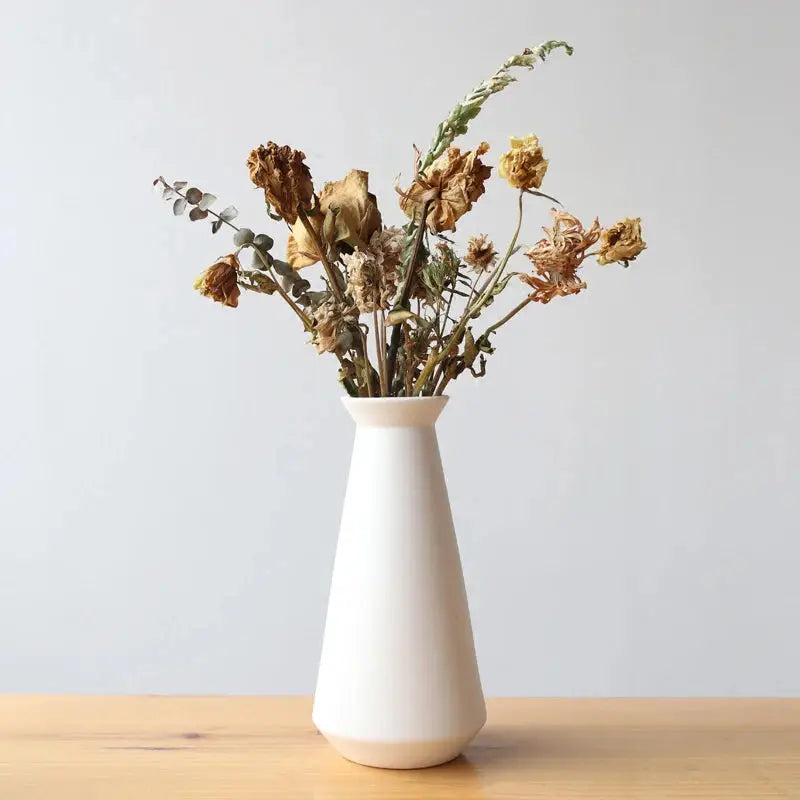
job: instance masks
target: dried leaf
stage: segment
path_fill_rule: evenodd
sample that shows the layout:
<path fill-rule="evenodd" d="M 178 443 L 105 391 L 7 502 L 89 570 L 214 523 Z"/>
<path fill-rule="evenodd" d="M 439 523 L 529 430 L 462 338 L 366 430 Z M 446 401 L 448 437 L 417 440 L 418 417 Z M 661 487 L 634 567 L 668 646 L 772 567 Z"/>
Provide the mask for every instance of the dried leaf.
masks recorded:
<path fill-rule="evenodd" d="M 192 208 L 189 214 L 189 219 L 192 221 L 196 221 L 204 219 L 208 216 L 208 212 L 199 208 L 200 207 Z"/>
<path fill-rule="evenodd" d="M 220 214 L 221 218 L 226 221 L 230 221 L 234 219 L 238 216 L 238 210 L 233 206 L 227 206 Z"/>
<path fill-rule="evenodd" d="M 245 246 L 253 242 L 254 234 L 252 230 L 248 228 L 241 228 L 233 234 L 233 241 L 236 246 L 239 247 Z"/>
<path fill-rule="evenodd" d="M 203 193 L 200 200 L 198 202 L 198 207 L 203 210 L 207 209 L 215 202 L 217 198 L 213 194 L 207 193 Z"/>
<path fill-rule="evenodd" d="M 203 196 L 203 192 L 195 187 L 189 188 L 186 193 L 186 198 L 189 204 L 197 205 Z"/>
<path fill-rule="evenodd" d="M 478 355 L 478 349 L 471 331 L 468 327 L 465 334 L 463 358 L 464 364 L 467 368 L 471 368 Z"/>
<path fill-rule="evenodd" d="M 183 214 L 185 210 L 187 203 L 186 199 L 184 197 L 180 197 L 176 199 L 173 205 L 173 214 L 177 216 Z"/>
<path fill-rule="evenodd" d="M 387 313 L 385 324 L 387 327 L 394 326 L 410 319 L 413 319 L 418 322 L 422 321 L 418 316 L 409 310 L 401 308 L 390 311 L 388 315 Z"/>

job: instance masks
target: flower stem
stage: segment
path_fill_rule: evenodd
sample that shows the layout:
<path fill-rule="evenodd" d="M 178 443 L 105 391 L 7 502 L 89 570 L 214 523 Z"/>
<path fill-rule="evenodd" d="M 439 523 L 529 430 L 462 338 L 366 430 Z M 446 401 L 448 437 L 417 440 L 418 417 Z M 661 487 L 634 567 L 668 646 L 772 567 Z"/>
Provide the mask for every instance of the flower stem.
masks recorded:
<path fill-rule="evenodd" d="M 377 308 L 374 308 L 372 313 L 373 315 L 373 323 L 375 344 L 381 396 L 388 396 L 387 380 L 385 368 L 385 352 L 382 347 L 382 339 L 380 331 Z"/>
<path fill-rule="evenodd" d="M 335 297 L 340 303 L 344 304 L 344 299 L 336 271 L 328 258 L 324 247 L 318 235 L 310 221 L 306 212 L 302 207 L 298 207 L 297 212 L 299 217 L 309 236 L 312 240 L 317 250 L 330 284 L 331 290 Z"/>
<path fill-rule="evenodd" d="M 499 321 L 487 328 L 480 338 L 486 337 L 513 318 L 518 313 L 530 303 L 534 299 L 534 295 L 529 295 Z"/>
<path fill-rule="evenodd" d="M 311 332 L 314 326 L 312 321 L 292 299 L 280 284 L 279 279 L 273 272 L 272 268 L 267 261 L 265 257 L 258 248 L 252 247 L 253 251 L 257 254 L 265 269 L 273 280 L 279 293 L 301 320 L 306 331 Z"/>

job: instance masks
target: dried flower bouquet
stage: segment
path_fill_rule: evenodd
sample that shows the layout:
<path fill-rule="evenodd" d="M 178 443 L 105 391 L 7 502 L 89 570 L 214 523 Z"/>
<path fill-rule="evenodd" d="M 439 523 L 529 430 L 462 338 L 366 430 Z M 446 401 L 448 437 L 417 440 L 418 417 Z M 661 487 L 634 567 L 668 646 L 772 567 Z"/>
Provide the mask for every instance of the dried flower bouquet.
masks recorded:
<path fill-rule="evenodd" d="M 482 195 L 493 168 L 484 162 L 489 146 L 485 141 L 467 153 L 454 146 L 489 97 L 514 82 L 513 68 L 532 68 L 556 49 L 573 50 L 566 42 L 548 41 L 508 59 L 497 72 L 470 92 L 438 127 L 427 153 L 414 149 L 415 175 L 407 188 L 396 187 L 400 208 L 409 220 L 403 227 L 385 226 L 366 172 L 353 169 L 341 180 L 325 183 L 317 193 L 303 152 L 271 142 L 253 149 L 247 161 L 251 182 L 263 189 L 268 217 L 289 227 L 285 261 L 272 255 L 273 237 L 234 225 L 238 212 L 232 205 L 217 213 L 211 209 L 216 197 L 180 181 L 169 184 L 162 176 L 155 180 L 177 216 L 189 208 L 190 221 L 210 218 L 214 234 L 224 225 L 234 228 L 235 251 L 221 258 L 198 277 L 194 288 L 224 306 L 237 307 L 241 289 L 278 296 L 290 307 L 319 353 L 333 353 L 340 363 L 339 379 L 349 395 L 359 397 L 441 395 L 450 382 L 468 370 L 476 378 L 484 375 L 494 333 L 530 303 L 547 303 L 555 297 L 576 294 L 586 287 L 580 272 L 586 257 L 595 257 L 598 264 L 618 263 L 626 266 L 645 249 L 639 219 L 626 218 L 604 229 L 596 218 L 588 227 L 566 210 L 552 208 L 552 221 L 537 244 L 523 253 L 531 263 L 526 272 L 508 271 L 523 224 L 523 201 L 527 195 L 560 203 L 540 190 L 549 165 L 537 136 L 511 139 L 509 151 L 500 156 L 498 173 L 519 193 L 516 228 L 501 257 L 488 235 L 471 236 L 461 256 L 449 235 Z M 504 292 L 514 276 L 531 291 L 500 319 L 477 333 L 474 326 L 486 308 Z M 318 263 L 321 267 L 316 289 L 301 270 Z M 249 269 L 242 265 L 241 255 L 247 248 L 253 252 Z"/>

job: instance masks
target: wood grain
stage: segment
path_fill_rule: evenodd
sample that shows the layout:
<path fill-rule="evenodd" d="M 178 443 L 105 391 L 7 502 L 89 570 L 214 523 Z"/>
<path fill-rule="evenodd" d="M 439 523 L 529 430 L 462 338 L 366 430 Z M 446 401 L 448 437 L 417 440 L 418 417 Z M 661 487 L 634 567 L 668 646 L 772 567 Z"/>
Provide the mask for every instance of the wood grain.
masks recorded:
<path fill-rule="evenodd" d="M 488 725 L 463 757 L 442 767 L 406 772 L 377 770 L 345 762 L 328 747 L 310 721 L 311 700 L 303 697 L 204 697 L 0 696 L 0 799 L 5 800 L 135 800 L 317 798 L 354 800 L 384 798 L 525 798 L 531 800 L 652 800 L 684 798 L 727 800 L 800 800 L 800 699 L 675 700 L 605 699 L 491 699 Z"/>

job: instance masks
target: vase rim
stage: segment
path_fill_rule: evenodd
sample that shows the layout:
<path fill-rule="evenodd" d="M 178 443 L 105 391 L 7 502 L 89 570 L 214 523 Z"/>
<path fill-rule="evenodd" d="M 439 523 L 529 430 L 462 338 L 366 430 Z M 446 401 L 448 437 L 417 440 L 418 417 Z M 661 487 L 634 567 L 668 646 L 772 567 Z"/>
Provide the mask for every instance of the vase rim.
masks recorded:
<path fill-rule="evenodd" d="M 402 397 L 356 398 L 347 396 L 341 398 L 343 404 L 357 424 L 372 427 L 421 427 L 434 425 L 449 399 L 448 395 L 430 397 Z"/>

